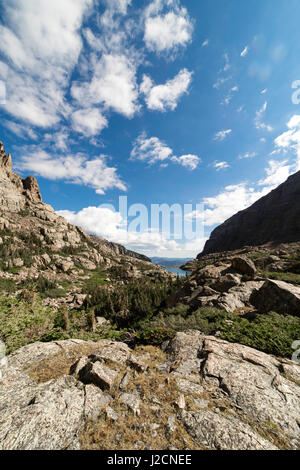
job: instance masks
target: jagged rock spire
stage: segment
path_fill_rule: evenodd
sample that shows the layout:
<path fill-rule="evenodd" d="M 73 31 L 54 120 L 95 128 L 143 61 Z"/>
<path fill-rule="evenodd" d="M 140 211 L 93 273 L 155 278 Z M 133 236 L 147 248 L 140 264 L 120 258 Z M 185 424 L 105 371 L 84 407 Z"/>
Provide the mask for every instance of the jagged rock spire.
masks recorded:
<path fill-rule="evenodd" d="M 7 171 L 11 171 L 12 169 L 12 163 L 11 154 L 6 154 L 5 150 L 4 149 L 3 143 L 0 141 L 0 169 L 3 169 Z"/>
<path fill-rule="evenodd" d="M 25 196 L 33 202 L 42 202 L 42 199 L 39 186 L 37 181 L 35 177 L 31 176 L 28 176 L 23 182 L 24 192 Z"/>

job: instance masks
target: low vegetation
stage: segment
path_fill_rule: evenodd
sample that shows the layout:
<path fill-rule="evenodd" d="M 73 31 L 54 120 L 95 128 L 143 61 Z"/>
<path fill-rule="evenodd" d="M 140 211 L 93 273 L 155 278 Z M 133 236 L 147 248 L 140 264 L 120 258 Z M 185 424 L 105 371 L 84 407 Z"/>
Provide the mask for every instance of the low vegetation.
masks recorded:
<path fill-rule="evenodd" d="M 279 357 L 284 357 L 291 358 L 293 352 L 292 343 L 300 338 L 300 319 L 296 317 L 280 315 L 274 312 L 264 315 L 258 314 L 248 320 L 247 315 L 240 316 L 211 308 L 201 308 L 190 314 L 186 314 L 186 306 L 177 306 L 173 311 L 169 309 L 168 314 L 161 312 L 157 317 L 153 319 L 144 326 L 148 331 L 152 329 L 155 331 L 159 328 L 165 331 L 167 335 L 171 337 L 178 331 L 184 331 L 192 329 L 200 331 L 207 335 L 213 335 L 217 334 L 220 338 L 235 343 L 239 343 Z M 177 313 L 181 307 L 183 313 Z"/>

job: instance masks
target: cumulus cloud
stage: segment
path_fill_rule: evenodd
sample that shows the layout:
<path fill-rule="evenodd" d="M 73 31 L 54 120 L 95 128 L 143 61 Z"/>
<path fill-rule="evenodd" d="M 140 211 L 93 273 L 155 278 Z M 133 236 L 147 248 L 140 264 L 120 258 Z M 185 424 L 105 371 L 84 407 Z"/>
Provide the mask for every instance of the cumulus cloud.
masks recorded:
<path fill-rule="evenodd" d="M 173 154 L 173 150 L 169 147 L 157 137 L 153 137 L 147 138 L 146 134 L 142 133 L 135 141 L 131 153 L 131 160 L 140 160 L 152 164 L 159 162 L 165 164 L 170 161 L 186 167 L 191 170 L 195 170 L 201 162 L 201 158 L 195 155 L 187 154 L 189 155 L 183 155 L 178 157 Z"/>
<path fill-rule="evenodd" d="M 183 257 L 194 257 L 202 250 L 207 239 L 203 237 L 192 240 L 177 240 L 171 239 L 158 231 L 150 229 L 138 232 L 130 230 L 130 222 L 127 226 L 127 222 L 122 214 L 113 208 L 101 206 L 97 207 L 89 206 L 77 212 L 73 211 L 65 210 L 58 211 L 58 214 L 65 218 L 71 223 L 81 227 L 87 232 L 123 245 L 130 249 L 152 257 L 154 252 L 157 256 L 182 258 Z"/>
<path fill-rule="evenodd" d="M 143 133 L 135 140 L 133 148 L 131 152 L 131 159 L 145 161 L 151 164 L 158 162 L 162 162 L 166 160 L 170 159 L 173 153 L 172 149 L 170 148 L 159 139 L 156 137 L 147 138 L 145 133 Z"/>
<path fill-rule="evenodd" d="M 148 49 L 158 53 L 171 51 L 180 47 L 186 46 L 191 40 L 193 30 L 193 26 L 188 14 L 186 8 L 180 6 L 179 0 L 154 0 L 148 7 L 145 12 L 145 25 L 144 40 Z"/>
<path fill-rule="evenodd" d="M 127 224 L 120 212 L 117 212 L 110 208 L 101 207 L 88 207 L 84 208 L 78 212 L 70 211 L 66 210 L 58 211 L 58 214 L 66 218 L 70 223 L 80 226 L 89 233 L 100 237 L 109 239 L 111 241 L 125 245 L 127 248 L 147 254 L 155 253 L 159 252 L 163 254 L 170 250 L 175 252 L 178 246 L 177 241 L 168 239 L 158 232 L 148 230 L 143 232 L 131 231 L 127 229 Z"/>
<path fill-rule="evenodd" d="M 195 170 L 197 168 L 201 161 L 200 157 L 197 157 L 199 156 L 188 154 L 190 155 L 184 155 L 179 157 L 175 157 L 175 156 L 171 158 L 172 161 L 177 163 L 191 170 Z"/>
<path fill-rule="evenodd" d="M 46 0 L 16 0 L 12 3 L 5 2 L 2 6 L 2 15 L 5 26 L 0 25 L 0 52 L 9 59 L 6 69 L 0 69 L 0 78 L 5 79 L 7 86 L 7 111 L 14 116 L 33 125 L 44 128 L 51 126 L 59 122 L 61 116 L 68 112 L 68 106 L 65 101 L 64 96 L 73 69 L 77 63 L 82 47 L 80 31 L 84 16 L 92 5 L 92 0 L 54 0 L 50 2 Z"/>
<path fill-rule="evenodd" d="M 182 95 L 188 92 L 188 89 L 191 82 L 192 74 L 187 69 L 183 69 L 172 79 L 161 85 L 154 85 L 150 77 L 146 75 L 143 76 L 143 80 L 140 86 L 140 90 L 145 96 L 147 107 L 152 110 L 165 111 L 169 109 L 174 110 L 177 106 L 179 100 Z"/>
<path fill-rule="evenodd" d="M 213 140 L 218 141 L 222 141 L 232 133 L 232 130 L 230 129 L 226 129 L 228 130 L 222 130 L 216 133 Z"/>
<path fill-rule="evenodd" d="M 91 82 L 80 83 L 80 82 L 73 84 L 71 91 L 73 97 L 77 100 L 79 104 L 83 103 L 87 106 L 100 105 L 107 109 L 111 109 L 130 118 L 138 111 L 139 107 L 137 103 L 138 97 L 138 87 L 136 81 L 136 65 L 131 59 L 124 55 L 103 54 L 100 60 L 95 65 Z"/>
<path fill-rule="evenodd" d="M 33 172 L 35 174 L 51 180 L 63 180 L 70 183 L 83 185 L 94 188 L 97 194 L 104 194 L 107 190 L 116 188 L 125 191 L 126 187 L 117 174 L 117 169 L 112 167 L 107 166 L 106 157 L 102 155 L 89 160 L 82 154 L 58 156 L 54 156 L 42 150 L 24 155 L 17 165 L 18 170 Z"/>
<path fill-rule="evenodd" d="M 72 115 L 72 122 L 73 130 L 79 133 L 81 133 L 87 136 L 94 136 L 99 134 L 104 128 L 108 126 L 107 119 L 101 114 L 100 110 L 96 108 L 90 109 L 82 109 L 75 111 Z"/>

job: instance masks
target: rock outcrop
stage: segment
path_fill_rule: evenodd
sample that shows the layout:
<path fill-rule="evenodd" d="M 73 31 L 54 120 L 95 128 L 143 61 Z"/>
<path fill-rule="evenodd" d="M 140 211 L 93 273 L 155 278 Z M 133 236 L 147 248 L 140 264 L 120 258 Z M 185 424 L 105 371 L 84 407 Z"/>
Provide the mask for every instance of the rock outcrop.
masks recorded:
<path fill-rule="evenodd" d="M 300 241 L 300 171 L 298 171 L 276 189 L 259 200 L 249 208 L 238 213 L 219 226 L 213 231 L 202 252 L 198 257 L 211 253 L 235 250 L 245 246 L 258 246 L 270 242 L 280 243 Z"/>
<path fill-rule="evenodd" d="M 300 316 L 300 286 L 296 286 L 282 281 L 267 280 L 259 290 L 254 290 L 249 301 L 262 313 L 266 313 L 273 311 L 285 315 Z"/>
<path fill-rule="evenodd" d="M 186 304 L 194 310 L 200 307 L 215 307 L 230 312 L 247 310 L 250 306 L 254 309 L 250 299 L 254 291 L 260 289 L 264 283 L 260 278 L 255 279 L 257 272 L 256 268 L 253 262 L 245 256 L 236 256 L 222 260 L 214 265 L 209 264 L 203 267 L 199 267 L 194 270 L 181 288 L 173 293 L 167 300 L 168 307 L 173 307 L 178 303 Z"/>
<path fill-rule="evenodd" d="M 2 269 L 22 268 L 22 279 L 28 277 L 37 278 L 40 271 L 43 270 L 43 274 L 51 276 L 53 273 L 78 274 L 78 269 L 93 271 L 100 267 L 122 266 L 126 265 L 128 269 L 128 277 L 136 277 L 143 276 L 142 272 L 151 271 L 163 276 L 166 272 L 151 263 L 150 259 L 143 255 L 131 251 L 120 245 L 98 237 L 86 234 L 81 228 L 68 223 L 64 218 L 59 216 L 50 205 L 43 203 L 39 186 L 35 177 L 29 176 L 24 179 L 12 170 L 12 161 L 11 156 L 6 154 L 2 143 L 0 141 L 0 217 L 1 245 L 7 247 L 5 259 L 1 256 L 0 263 L 0 274 Z"/>
<path fill-rule="evenodd" d="M 69 340 L 50 343 L 36 343 L 22 348 L 9 356 L 0 381 L 0 450 L 104 449 L 238 449 L 247 450 L 299 449 L 300 425 L 300 367 L 289 360 L 281 360 L 245 346 L 234 344 L 196 332 L 177 333 L 175 338 L 164 345 L 164 353 L 154 348 L 131 351 L 126 344 L 104 340 L 95 343 L 76 340 Z"/>

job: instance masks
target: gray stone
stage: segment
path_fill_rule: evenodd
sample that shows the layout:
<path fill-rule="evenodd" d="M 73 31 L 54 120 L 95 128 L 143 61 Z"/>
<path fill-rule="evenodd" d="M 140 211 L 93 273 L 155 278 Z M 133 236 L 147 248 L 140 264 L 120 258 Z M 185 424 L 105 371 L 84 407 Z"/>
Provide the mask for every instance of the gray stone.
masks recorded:
<path fill-rule="evenodd" d="M 131 354 L 127 362 L 129 366 L 136 370 L 136 371 L 141 373 L 146 371 L 148 369 L 148 365 L 144 363 L 141 359 L 132 354 Z"/>
<path fill-rule="evenodd" d="M 214 412 L 205 410 L 191 412 L 183 411 L 178 415 L 191 436 L 202 445 L 205 445 L 208 449 L 225 450 L 276 450 L 277 448 L 268 441 L 255 433 L 249 426 L 232 417 L 228 418 Z"/>
<path fill-rule="evenodd" d="M 92 363 L 90 362 L 81 370 L 79 375 L 81 380 L 85 383 L 91 383 L 99 387 L 103 390 L 110 390 L 113 386 L 119 373 L 115 371 L 98 362 Z"/>
<path fill-rule="evenodd" d="M 259 290 L 254 292 L 253 293 L 250 300 L 253 305 L 262 313 L 266 313 L 270 311 L 274 311 L 281 314 L 288 315 L 300 316 L 300 287 L 281 281 L 267 280 Z"/>
<path fill-rule="evenodd" d="M 128 393 L 123 393 L 120 397 L 119 399 L 121 403 L 125 405 L 131 410 L 132 410 L 135 415 L 140 416 L 140 398 L 138 394 Z"/>
<path fill-rule="evenodd" d="M 252 260 L 251 260 L 246 257 L 239 256 L 232 259 L 231 264 L 232 269 L 242 274 L 244 274 L 252 278 L 253 279 L 254 278 L 257 271 L 255 265 Z"/>

